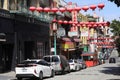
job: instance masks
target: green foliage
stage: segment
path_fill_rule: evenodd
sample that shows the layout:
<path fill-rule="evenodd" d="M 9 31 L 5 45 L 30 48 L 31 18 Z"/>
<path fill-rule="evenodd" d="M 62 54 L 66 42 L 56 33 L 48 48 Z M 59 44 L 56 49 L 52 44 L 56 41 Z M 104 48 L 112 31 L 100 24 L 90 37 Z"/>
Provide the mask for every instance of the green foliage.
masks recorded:
<path fill-rule="evenodd" d="M 117 20 L 113 20 L 111 24 L 111 28 L 113 29 L 112 32 L 113 32 L 115 36 L 119 36 L 120 34 L 120 21 Z"/>
<path fill-rule="evenodd" d="M 114 36 L 118 36 L 118 37 L 115 41 L 115 43 L 120 57 L 120 21 L 116 20 L 113 20 L 110 26 L 113 30 L 112 31 L 114 34 Z"/>
<path fill-rule="evenodd" d="M 113 2 L 119 7 L 120 7 L 120 0 L 107 0 Z"/>

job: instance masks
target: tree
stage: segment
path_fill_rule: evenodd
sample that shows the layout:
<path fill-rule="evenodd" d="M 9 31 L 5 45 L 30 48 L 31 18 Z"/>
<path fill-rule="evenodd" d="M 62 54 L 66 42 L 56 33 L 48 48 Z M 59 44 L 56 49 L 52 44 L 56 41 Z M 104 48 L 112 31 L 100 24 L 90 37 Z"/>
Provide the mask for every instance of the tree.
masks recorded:
<path fill-rule="evenodd" d="M 119 54 L 120 57 L 120 21 L 116 20 L 113 20 L 110 26 L 113 30 L 111 31 L 113 32 L 115 37 L 116 37 L 115 42 L 117 49 L 117 50 Z"/>
<path fill-rule="evenodd" d="M 113 2 L 119 7 L 120 7 L 120 0 L 107 0 Z"/>

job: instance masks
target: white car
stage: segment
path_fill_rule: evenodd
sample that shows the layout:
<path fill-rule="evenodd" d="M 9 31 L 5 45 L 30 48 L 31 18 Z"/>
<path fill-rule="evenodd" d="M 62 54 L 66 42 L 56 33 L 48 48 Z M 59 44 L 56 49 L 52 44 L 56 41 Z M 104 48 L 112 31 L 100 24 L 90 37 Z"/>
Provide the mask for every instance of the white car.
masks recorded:
<path fill-rule="evenodd" d="M 81 69 L 81 65 L 76 61 L 78 60 L 72 59 L 71 59 L 67 62 L 69 62 L 71 72 L 72 71 L 77 71 Z"/>
<path fill-rule="evenodd" d="M 38 80 L 42 80 L 44 76 L 45 77 L 54 77 L 55 73 L 53 68 L 49 63 L 44 60 L 40 59 L 29 59 L 31 60 L 26 60 L 17 65 L 15 69 L 17 79 L 20 80 L 22 80 L 22 78 L 29 78 L 34 77 L 40 79 Z"/>

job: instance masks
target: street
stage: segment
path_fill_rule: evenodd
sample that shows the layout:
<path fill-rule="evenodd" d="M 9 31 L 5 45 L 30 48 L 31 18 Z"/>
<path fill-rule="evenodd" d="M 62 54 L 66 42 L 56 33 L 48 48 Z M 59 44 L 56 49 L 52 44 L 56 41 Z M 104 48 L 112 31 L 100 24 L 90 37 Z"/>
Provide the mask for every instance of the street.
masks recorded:
<path fill-rule="evenodd" d="M 75 72 L 67 73 L 64 75 L 57 75 L 53 78 L 46 78 L 43 80 L 68 80 L 66 79 L 73 80 L 120 80 L 120 58 L 117 58 L 117 63 L 113 64 L 115 63 L 108 63 L 108 61 L 105 62 L 107 63 L 93 67 L 88 67 L 90 68 L 85 69 Z M 16 80 L 15 75 L 15 73 L 14 72 L 10 72 L 12 73 L 0 74 L 0 80 Z M 29 79 L 23 79 L 26 80 L 31 80 Z"/>
<path fill-rule="evenodd" d="M 68 80 L 66 79 L 73 80 L 120 80 L 120 64 L 113 64 L 105 63 L 107 64 L 103 64 L 95 67 L 91 67 L 77 72 L 72 72 L 68 74 L 64 75 L 56 76 L 53 78 L 49 78 L 44 80 L 62 80 L 60 79 L 64 80 Z"/>

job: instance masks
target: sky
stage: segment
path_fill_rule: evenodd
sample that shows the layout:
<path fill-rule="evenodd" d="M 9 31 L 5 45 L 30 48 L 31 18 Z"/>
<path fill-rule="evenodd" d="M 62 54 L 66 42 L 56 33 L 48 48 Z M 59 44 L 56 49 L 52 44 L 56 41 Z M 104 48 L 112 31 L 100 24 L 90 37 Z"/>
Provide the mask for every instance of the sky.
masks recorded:
<path fill-rule="evenodd" d="M 104 3 L 105 5 L 105 7 L 101 10 L 100 11 L 97 7 L 95 10 L 96 11 L 92 11 L 90 8 L 87 12 L 84 12 L 82 9 L 80 12 L 85 15 L 86 14 L 94 15 L 92 14 L 95 13 L 100 17 L 104 17 L 105 22 L 106 21 L 110 21 L 110 22 L 115 19 L 120 20 L 120 7 L 116 7 L 118 6 L 112 2 L 111 2 L 107 0 L 63 0 L 66 2 L 78 3 L 76 4 L 80 7 L 94 5 L 92 4 L 97 5 L 101 3 Z"/>

